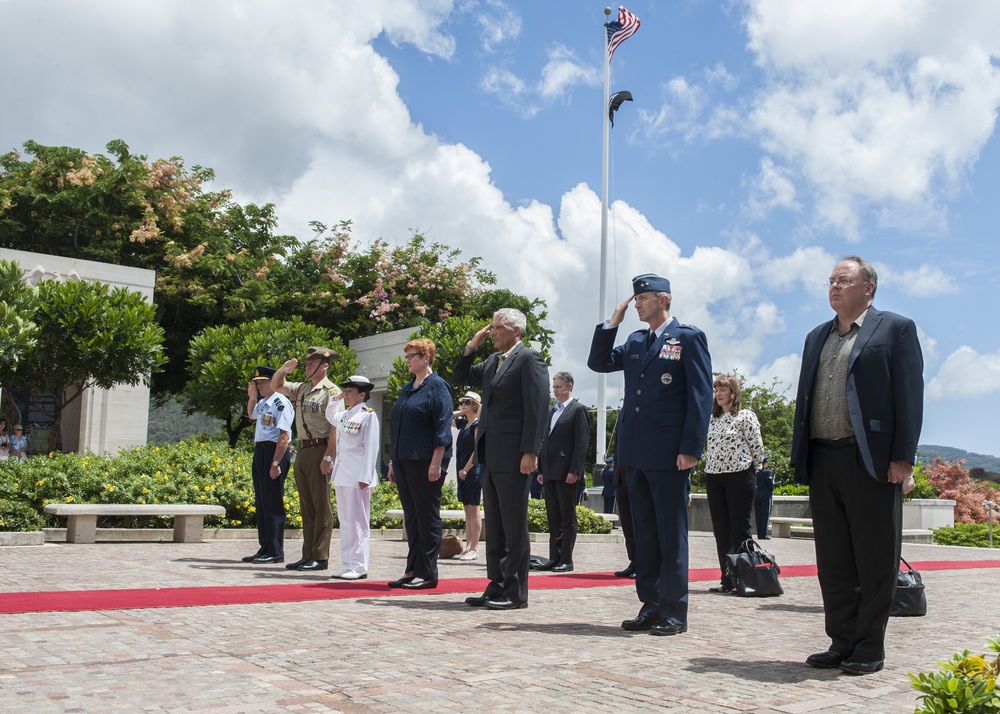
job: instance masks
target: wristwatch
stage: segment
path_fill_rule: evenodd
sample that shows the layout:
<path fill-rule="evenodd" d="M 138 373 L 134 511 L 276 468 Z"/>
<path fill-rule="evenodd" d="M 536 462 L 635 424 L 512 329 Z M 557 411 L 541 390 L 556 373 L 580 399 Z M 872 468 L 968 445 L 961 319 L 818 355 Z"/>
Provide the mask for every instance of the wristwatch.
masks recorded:
<path fill-rule="evenodd" d="M 461 475 L 467 475 L 467 471 L 465 469 L 461 469 L 458 473 Z"/>
<path fill-rule="evenodd" d="M 325 455 L 323 458 L 323 460 L 329 462 L 333 462 L 334 458 L 330 455 Z"/>
<path fill-rule="evenodd" d="M 272 461 L 272 466 L 280 466 L 280 462 L 278 461 Z"/>

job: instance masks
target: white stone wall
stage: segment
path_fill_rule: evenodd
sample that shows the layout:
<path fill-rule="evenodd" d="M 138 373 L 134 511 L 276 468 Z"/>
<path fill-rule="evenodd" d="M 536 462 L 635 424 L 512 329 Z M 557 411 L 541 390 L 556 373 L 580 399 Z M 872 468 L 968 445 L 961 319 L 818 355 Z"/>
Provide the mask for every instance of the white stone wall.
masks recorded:
<path fill-rule="evenodd" d="M 144 445 L 147 439 L 149 396 L 149 388 L 141 384 L 135 387 L 123 386 L 107 390 L 92 387 L 65 409 L 62 426 L 64 448 L 68 451 L 83 451 L 88 449 L 96 454 L 115 453 L 121 448 Z M 33 285 L 44 279 L 98 281 L 140 293 L 152 302 L 155 283 L 155 271 L 14 250 L 0 249 L 0 259 L 18 262 L 25 273 L 25 280 Z M 34 448 L 44 448 L 36 440 Z"/>

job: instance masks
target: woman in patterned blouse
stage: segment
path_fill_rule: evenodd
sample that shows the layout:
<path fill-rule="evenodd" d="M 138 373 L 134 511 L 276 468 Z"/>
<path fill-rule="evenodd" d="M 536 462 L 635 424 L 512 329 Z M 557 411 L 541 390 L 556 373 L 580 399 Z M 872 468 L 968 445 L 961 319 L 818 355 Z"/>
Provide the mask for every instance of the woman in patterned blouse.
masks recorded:
<path fill-rule="evenodd" d="M 707 439 L 705 470 L 707 496 L 722 575 L 721 585 L 709 589 L 713 592 L 726 593 L 735 590 L 736 582 L 726 573 L 725 558 L 727 553 L 738 552 L 745 541 L 752 538 L 751 525 L 751 514 L 755 491 L 755 475 L 762 465 L 764 453 L 759 421 L 753 411 L 741 407 L 741 383 L 737 377 L 730 375 L 716 377 L 714 384 L 715 396 Z"/>

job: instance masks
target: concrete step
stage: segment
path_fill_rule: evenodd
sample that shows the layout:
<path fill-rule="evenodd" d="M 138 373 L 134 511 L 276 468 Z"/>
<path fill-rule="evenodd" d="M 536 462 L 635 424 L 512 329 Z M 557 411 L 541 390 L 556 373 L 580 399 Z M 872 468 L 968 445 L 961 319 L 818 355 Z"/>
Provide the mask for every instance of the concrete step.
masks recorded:
<path fill-rule="evenodd" d="M 932 544 L 932 531 L 924 529 L 904 529 L 902 532 L 902 542 L 906 543 L 925 544 Z M 791 526 L 791 538 L 812 539 L 814 535 L 812 526 Z"/>

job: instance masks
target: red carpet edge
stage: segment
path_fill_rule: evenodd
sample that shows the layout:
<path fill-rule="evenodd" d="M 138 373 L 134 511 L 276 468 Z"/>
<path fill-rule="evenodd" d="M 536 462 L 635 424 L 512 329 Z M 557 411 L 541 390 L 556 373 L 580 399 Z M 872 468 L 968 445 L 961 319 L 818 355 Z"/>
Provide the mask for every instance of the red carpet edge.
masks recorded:
<path fill-rule="evenodd" d="M 14 592 L 0 593 L 0 614 L 29 613 L 61 611 L 90 611 L 248 604 L 275 602 L 295 602 L 334 599 L 425 595 L 480 594 L 487 583 L 486 578 L 443 578 L 434 590 L 416 592 L 388 588 L 385 581 L 337 581 L 279 585 L 125 589 L 28 592 Z M 537 590 L 619 586 L 633 586 L 634 580 L 614 577 L 611 573 L 572 573 L 559 575 L 534 573 L 530 577 L 530 589 Z M 1000 560 L 976 561 L 931 561 L 910 563 L 915 570 L 922 571 L 1000 568 Z M 781 565 L 781 577 L 815 576 L 816 565 Z M 689 581 L 694 582 L 714 581 L 720 577 L 716 567 L 689 570 Z"/>

